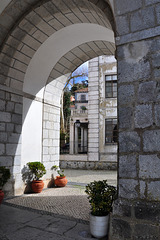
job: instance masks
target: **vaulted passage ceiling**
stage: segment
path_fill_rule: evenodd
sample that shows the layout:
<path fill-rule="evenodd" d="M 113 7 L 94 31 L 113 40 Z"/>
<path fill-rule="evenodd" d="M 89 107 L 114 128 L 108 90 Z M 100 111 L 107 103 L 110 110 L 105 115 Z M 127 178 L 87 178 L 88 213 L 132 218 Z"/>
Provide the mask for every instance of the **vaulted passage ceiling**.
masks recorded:
<path fill-rule="evenodd" d="M 114 28 L 114 24 L 112 12 L 110 6 L 107 1 L 99 0 L 80 0 L 51 0 L 53 1 L 21 0 L 18 1 L 12 0 L 2 13 L 0 17 L 0 40 L 1 46 L 0 65 L 1 83 L 9 87 L 18 89 L 34 95 L 34 91 L 29 90 L 23 86 L 24 80 L 28 81 L 28 85 L 33 82 L 33 86 L 35 80 L 31 78 L 31 74 L 29 77 L 25 77 L 26 71 L 33 67 L 38 58 L 40 59 L 44 58 L 47 61 L 53 61 L 46 71 L 49 71 L 43 78 L 45 77 L 45 84 L 58 77 L 67 73 L 71 72 L 84 62 L 97 56 L 104 55 L 113 55 L 115 50 L 113 30 Z M 47 51 L 56 52 L 58 47 L 59 55 L 54 54 L 57 58 L 54 63 L 54 57 L 48 58 L 44 57 Z M 56 37 L 56 33 L 63 30 L 62 39 L 63 37 L 62 45 L 60 45 L 60 40 Z M 73 47 L 67 47 L 67 42 L 69 38 L 68 34 L 72 34 L 70 36 Z M 79 36 L 71 30 L 73 25 L 77 27 L 77 32 L 82 34 Z M 53 35 L 58 44 L 51 45 L 51 37 L 53 40 Z M 41 61 L 41 65 L 39 65 L 39 71 L 47 62 Z M 85 25 L 84 30 L 81 30 L 80 24 Z M 100 36 L 104 29 L 105 36 L 107 37 Z M 97 37 L 92 36 L 94 31 L 96 36 Z M 48 43 L 49 50 L 47 50 L 47 43 Z M 62 51 L 60 50 L 65 49 L 65 44 L 67 49 Z M 105 32 L 105 28 L 109 32 Z M 92 31 L 93 26 L 95 30 Z"/>

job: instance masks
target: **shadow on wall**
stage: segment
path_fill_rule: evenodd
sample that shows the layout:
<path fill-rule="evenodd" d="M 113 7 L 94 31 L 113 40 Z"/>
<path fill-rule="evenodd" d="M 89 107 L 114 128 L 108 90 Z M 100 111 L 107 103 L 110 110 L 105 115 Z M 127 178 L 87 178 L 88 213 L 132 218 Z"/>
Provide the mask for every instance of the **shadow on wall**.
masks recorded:
<path fill-rule="evenodd" d="M 22 170 L 21 169 L 22 179 L 25 184 L 24 194 L 25 192 L 25 194 L 28 193 L 32 193 L 31 183 L 33 179 L 33 173 L 30 171 L 28 166 L 24 166 Z"/>
<path fill-rule="evenodd" d="M 28 166 L 24 166 L 22 170 L 21 169 L 22 179 L 25 185 L 24 192 L 24 194 L 34 193 L 33 192 L 31 185 L 32 181 L 34 180 L 34 176 L 32 172 L 30 170 Z M 47 188 L 51 188 L 55 187 L 54 182 L 55 177 L 54 174 L 51 174 L 51 178 L 48 183 L 47 186 Z"/>

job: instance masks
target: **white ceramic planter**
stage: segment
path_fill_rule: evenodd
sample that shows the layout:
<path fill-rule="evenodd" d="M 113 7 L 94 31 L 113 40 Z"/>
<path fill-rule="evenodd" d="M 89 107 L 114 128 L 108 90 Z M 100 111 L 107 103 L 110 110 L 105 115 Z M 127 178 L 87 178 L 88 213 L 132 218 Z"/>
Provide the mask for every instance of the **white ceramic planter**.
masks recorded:
<path fill-rule="evenodd" d="M 90 215 L 90 231 L 92 236 L 98 238 L 102 238 L 106 236 L 108 232 L 108 227 L 109 215 L 105 216 L 93 216 L 91 213 Z"/>

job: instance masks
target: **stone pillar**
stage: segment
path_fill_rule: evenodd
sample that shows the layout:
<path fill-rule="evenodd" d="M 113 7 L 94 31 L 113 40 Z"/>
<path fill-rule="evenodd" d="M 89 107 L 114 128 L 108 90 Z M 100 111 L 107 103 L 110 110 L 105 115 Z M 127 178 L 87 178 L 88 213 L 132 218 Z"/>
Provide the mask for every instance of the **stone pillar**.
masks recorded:
<path fill-rule="evenodd" d="M 117 49 L 118 71 L 118 104 L 119 126 L 119 161 L 118 198 L 114 205 L 112 219 L 110 237 L 111 240 L 134 239 L 159 239 L 160 233 L 160 139 L 160 51 L 160 37 L 157 35 L 160 31 L 159 23 L 160 25 L 159 14 L 160 4 L 156 4 L 158 1 L 123 0 L 116 0 L 115 10 L 116 10 L 117 31 L 119 35 L 116 39 Z"/>
<path fill-rule="evenodd" d="M 70 151 L 69 149 L 70 153 L 70 154 L 74 154 L 74 125 L 73 121 L 70 120 Z"/>
<path fill-rule="evenodd" d="M 81 152 L 85 151 L 84 150 L 84 129 L 85 128 L 81 127 Z"/>
<path fill-rule="evenodd" d="M 99 64 L 98 57 L 89 61 L 88 73 L 89 75 L 88 87 L 89 91 L 88 102 L 88 119 L 89 123 L 88 128 L 88 160 L 91 161 L 99 161 L 99 68 Z"/>
<path fill-rule="evenodd" d="M 88 143 L 88 131 L 85 127 L 84 132 L 84 151 L 87 152 L 87 151 L 88 145 L 87 147 Z"/>
<path fill-rule="evenodd" d="M 76 155 L 78 152 L 78 127 L 75 126 L 75 142 L 74 140 L 75 144 L 75 151 L 74 151 Z"/>

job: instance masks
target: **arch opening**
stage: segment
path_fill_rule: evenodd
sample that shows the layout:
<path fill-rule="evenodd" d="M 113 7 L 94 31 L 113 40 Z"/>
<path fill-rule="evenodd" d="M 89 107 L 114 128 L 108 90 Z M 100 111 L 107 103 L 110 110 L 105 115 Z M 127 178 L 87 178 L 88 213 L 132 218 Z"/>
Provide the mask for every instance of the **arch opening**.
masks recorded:
<path fill-rule="evenodd" d="M 18 179 L 18 184 L 14 186 L 16 194 L 22 191 L 21 170 L 28 161 L 43 161 L 43 146 L 55 143 L 56 148 L 50 147 L 50 154 L 54 155 L 50 161 L 58 162 L 59 158 L 58 154 L 59 140 L 59 133 L 49 133 L 56 138 L 56 141 L 50 141 L 43 138 L 47 131 L 42 131 L 46 123 L 51 129 L 53 124 L 43 121 L 47 114 L 44 109 L 48 109 L 51 105 L 50 114 L 54 112 L 55 124 L 55 131 L 59 124 L 60 98 L 61 92 L 68 75 L 83 62 L 97 56 L 114 54 L 115 49 L 114 40 L 114 34 L 112 30 L 111 18 L 113 21 L 112 11 L 109 7 L 108 3 L 96 4 L 89 1 L 83 1 L 83 5 L 80 1 L 72 1 L 68 4 L 64 3 L 59 5 L 56 1 L 44 1 L 38 5 L 33 0 L 34 6 L 30 9 L 31 4 L 27 4 L 28 10 L 12 29 L 8 28 L 8 36 L 3 43 L 1 57 L 1 65 L 4 69 L 1 75 L 2 77 L 1 81 L 5 89 L 10 89 L 21 97 L 21 110 L 18 117 L 22 117 L 22 129 L 18 131 L 17 138 L 21 140 L 17 142 L 19 148 L 18 155 L 12 157 L 14 159 L 18 158 L 16 169 L 16 173 L 14 173 L 15 183 Z M 10 9 L 15 6 L 11 1 L 4 11 L 4 15 L 11 14 Z M 19 9 L 20 5 L 16 5 L 16 9 Z M 16 149 L 16 141 L 14 146 Z M 14 165 L 14 161 L 11 165 Z"/>

